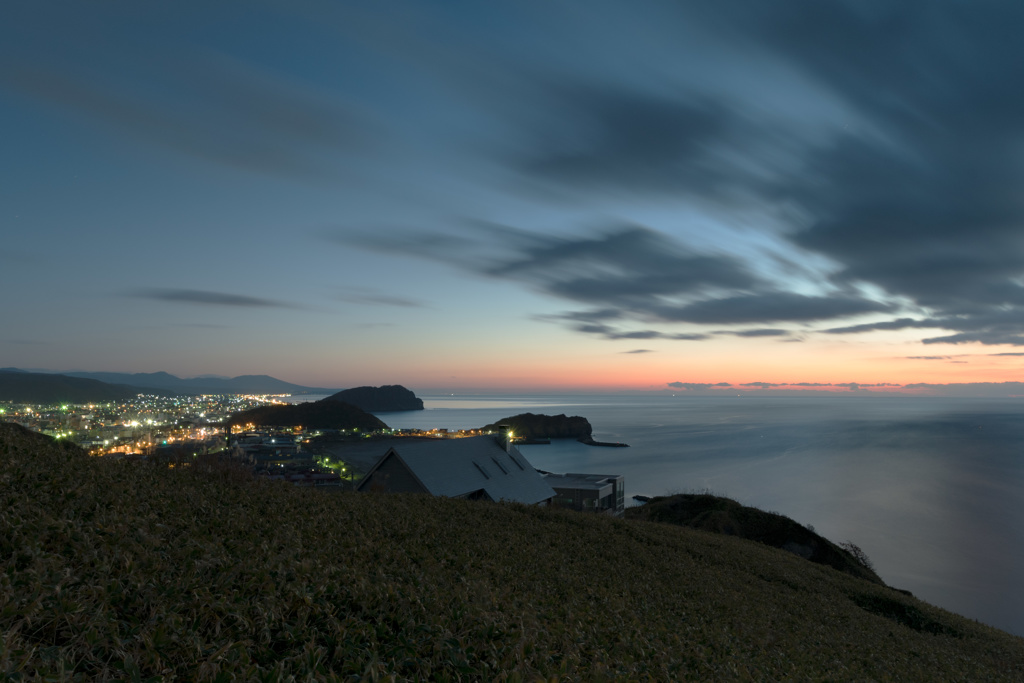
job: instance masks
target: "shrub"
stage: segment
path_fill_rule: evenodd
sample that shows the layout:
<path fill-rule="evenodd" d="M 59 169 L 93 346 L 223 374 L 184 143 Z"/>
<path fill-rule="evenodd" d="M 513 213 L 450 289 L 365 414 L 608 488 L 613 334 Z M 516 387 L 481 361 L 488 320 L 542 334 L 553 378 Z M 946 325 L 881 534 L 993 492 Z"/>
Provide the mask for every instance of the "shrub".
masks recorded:
<path fill-rule="evenodd" d="M 838 544 L 840 548 L 847 552 L 857 563 L 866 569 L 874 572 L 874 567 L 873 563 L 864 551 L 858 546 L 851 541 L 846 541 Z"/>

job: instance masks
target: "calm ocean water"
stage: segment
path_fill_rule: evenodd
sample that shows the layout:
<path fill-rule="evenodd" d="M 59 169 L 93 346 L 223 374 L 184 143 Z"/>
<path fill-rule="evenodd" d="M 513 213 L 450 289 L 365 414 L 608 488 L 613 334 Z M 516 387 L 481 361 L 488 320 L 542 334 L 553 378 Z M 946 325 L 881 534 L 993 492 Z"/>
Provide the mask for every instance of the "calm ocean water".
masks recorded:
<path fill-rule="evenodd" d="M 1000 400 L 885 397 L 699 397 L 582 395 L 578 396 L 423 396 L 427 410 L 380 415 L 394 428 L 475 428 L 519 412 L 579 415 L 589 418 L 598 440 L 629 442 L 628 449 L 588 447 L 571 440 L 521 449 L 537 468 L 558 472 L 575 471 L 625 475 L 627 496 L 708 489 L 746 504 L 788 515 L 834 541 L 852 540 L 868 553 L 882 579 L 931 603 L 1023 636 L 1024 630 L 1024 400 Z"/>

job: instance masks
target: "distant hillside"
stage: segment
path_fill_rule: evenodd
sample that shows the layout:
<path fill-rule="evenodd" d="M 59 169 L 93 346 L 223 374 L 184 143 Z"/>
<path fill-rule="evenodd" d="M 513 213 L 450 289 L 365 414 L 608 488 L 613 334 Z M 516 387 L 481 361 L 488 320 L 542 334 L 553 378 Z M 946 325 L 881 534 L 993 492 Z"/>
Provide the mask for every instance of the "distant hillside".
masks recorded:
<path fill-rule="evenodd" d="M 400 385 L 387 385 L 379 387 L 366 386 L 343 390 L 329 397 L 328 400 L 347 402 L 369 412 L 388 412 L 418 410 L 423 410 L 424 406 L 422 400 L 416 397 L 413 392 Z"/>
<path fill-rule="evenodd" d="M 106 382 L 153 389 L 161 389 L 178 394 L 330 394 L 337 390 L 332 389 L 299 385 L 283 381 L 267 375 L 245 375 L 232 378 L 206 377 L 183 379 L 165 372 L 147 373 L 71 372 L 68 376 L 94 379 Z"/>
<path fill-rule="evenodd" d="M 142 393 L 139 388 L 105 383 L 97 380 L 44 373 L 32 373 L 21 371 L 10 371 L 6 369 L 0 372 L 0 400 L 18 402 L 40 404 L 71 403 L 83 403 L 126 400 Z"/>
<path fill-rule="evenodd" d="M 540 414 L 526 413 L 504 418 L 482 428 L 483 430 L 494 431 L 501 425 L 510 426 L 516 436 L 528 439 L 561 438 L 589 438 L 592 434 L 592 426 L 586 418 L 578 416 L 568 417 L 563 414 L 552 416 Z"/>
<path fill-rule="evenodd" d="M 865 681 L 1024 681 L 1024 641 L 886 588 L 756 543 L 681 527 L 553 509 L 407 495 L 328 493 L 269 482 L 243 481 L 224 470 L 205 475 L 188 468 L 96 458 L 0 423 L 0 469 L 5 514 L 0 515 L 0 634 L 0 680 L 260 680 Z"/>
<path fill-rule="evenodd" d="M 879 584 L 883 583 L 874 571 L 864 566 L 847 551 L 788 517 L 746 506 L 727 498 L 706 494 L 681 494 L 672 496 L 652 498 L 646 505 L 626 509 L 626 517 L 679 525 L 716 533 L 735 536 L 785 550 L 816 563 L 826 565 L 838 570 Z"/>
<path fill-rule="evenodd" d="M 292 405 L 280 405 L 262 406 L 233 415 L 229 421 L 230 425 L 243 425 L 251 423 L 257 426 L 302 426 L 315 429 L 358 429 L 362 431 L 375 431 L 389 428 L 383 421 L 353 405 L 338 401 L 324 399 L 319 401 Z"/>

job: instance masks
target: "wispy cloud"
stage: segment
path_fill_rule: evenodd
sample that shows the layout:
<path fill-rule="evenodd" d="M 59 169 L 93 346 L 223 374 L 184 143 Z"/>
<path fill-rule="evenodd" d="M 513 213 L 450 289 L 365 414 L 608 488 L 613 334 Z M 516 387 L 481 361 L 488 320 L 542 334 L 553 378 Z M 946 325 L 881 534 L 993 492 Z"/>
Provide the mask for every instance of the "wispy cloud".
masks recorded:
<path fill-rule="evenodd" d="M 728 383 L 719 384 L 684 382 L 677 381 L 666 383 L 671 388 L 687 391 L 700 390 L 706 390 L 716 386 L 729 386 Z"/>
<path fill-rule="evenodd" d="M 423 302 L 410 298 L 392 295 L 374 290 L 359 288 L 353 288 L 335 295 L 336 299 L 349 303 L 372 306 L 386 306 L 402 308 L 422 308 L 426 306 Z"/>
<path fill-rule="evenodd" d="M 732 335 L 742 337 L 772 337 L 785 336 L 791 333 L 788 330 L 775 328 L 762 328 L 758 329 L 754 329 L 734 331 L 719 331 L 715 334 Z"/>
<path fill-rule="evenodd" d="M 160 301 L 214 306 L 248 308 L 295 308 L 292 305 L 273 300 L 229 293 L 188 289 L 145 289 L 132 293 L 132 296 Z"/>
<path fill-rule="evenodd" d="M 831 383 L 809 382 L 766 382 L 760 381 L 736 383 L 725 382 L 711 383 L 673 381 L 665 383 L 667 388 L 708 395 L 720 395 L 723 391 L 765 393 L 773 395 L 811 391 L 818 395 L 848 395 L 848 391 L 860 394 L 894 395 L 892 394 L 975 397 L 1009 397 L 1024 396 L 1024 382 L 934 383 L 917 383 L 903 384 L 883 382 L 845 382 Z M 949 362 L 966 363 L 954 360 Z"/>

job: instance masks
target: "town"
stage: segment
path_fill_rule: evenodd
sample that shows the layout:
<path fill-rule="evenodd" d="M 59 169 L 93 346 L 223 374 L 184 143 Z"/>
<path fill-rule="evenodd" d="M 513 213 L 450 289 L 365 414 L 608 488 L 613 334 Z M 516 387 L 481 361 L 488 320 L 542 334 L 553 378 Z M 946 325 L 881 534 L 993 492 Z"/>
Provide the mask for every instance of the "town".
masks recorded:
<path fill-rule="evenodd" d="M 559 474 L 535 470 L 514 445 L 525 440 L 509 430 L 455 429 L 331 429 L 230 423 L 233 415 L 261 406 L 286 405 L 286 395 L 234 395 L 166 396 L 139 394 L 134 399 L 114 402 L 38 404 L 0 403 L 0 419 L 81 447 L 94 457 L 150 461 L 171 467 L 209 466 L 212 461 L 256 477 L 329 491 L 345 490 L 415 492 L 459 498 L 503 500 L 622 515 L 624 508 L 624 484 L 622 475 L 569 473 Z"/>

